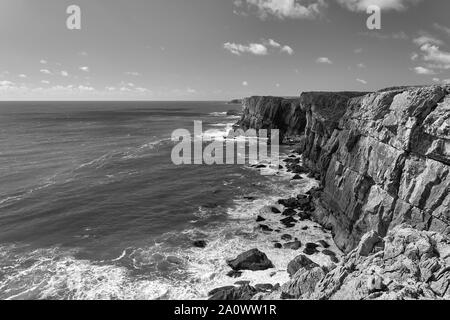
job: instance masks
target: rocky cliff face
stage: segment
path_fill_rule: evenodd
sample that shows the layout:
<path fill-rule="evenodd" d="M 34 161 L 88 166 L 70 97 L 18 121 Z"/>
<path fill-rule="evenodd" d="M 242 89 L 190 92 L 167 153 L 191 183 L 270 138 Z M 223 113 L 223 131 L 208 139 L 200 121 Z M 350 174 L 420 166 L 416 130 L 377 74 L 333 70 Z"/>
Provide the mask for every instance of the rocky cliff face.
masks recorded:
<path fill-rule="evenodd" d="M 417 88 L 396 88 L 368 94 L 347 92 L 341 93 L 304 93 L 297 99 L 289 99 L 269 97 L 252 97 L 244 101 L 244 114 L 239 124 L 244 128 L 278 128 L 284 136 L 297 135 L 302 138 L 297 150 L 303 155 L 304 164 L 320 175 L 324 191 L 316 193 L 314 219 L 333 231 L 335 242 L 345 253 L 353 250 L 367 231 L 374 230 L 383 238 L 393 226 L 406 223 L 420 230 L 436 231 L 444 235 L 450 235 L 450 86 L 433 86 Z"/>

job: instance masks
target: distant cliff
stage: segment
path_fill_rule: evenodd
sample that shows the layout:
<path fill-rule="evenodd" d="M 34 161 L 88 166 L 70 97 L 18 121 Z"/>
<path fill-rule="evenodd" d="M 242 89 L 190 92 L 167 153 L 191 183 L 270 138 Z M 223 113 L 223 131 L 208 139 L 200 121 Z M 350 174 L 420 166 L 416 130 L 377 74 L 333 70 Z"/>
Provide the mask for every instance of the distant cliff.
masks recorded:
<path fill-rule="evenodd" d="M 392 227 L 405 222 L 420 230 L 436 231 L 447 236 L 450 232 L 450 86 L 433 86 L 428 87 L 400 87 L 367 94 L 351 92 L 331 93 L 320 92 L 304 93 L 299 97 L 290 99 L 275 97 L 251 97 L 243 101 L 244 113 L 238 125 L 244 128 L 266 129 L 279 128 L 282 137 L 298 136 L 301 140 L 297 150 L 303 155 L 304 164 L 321 177 L 323 191 L 316 193 L 316 204 L 315 219 L 333 231 L 335 243 L 347 253 L 356 247 L 363 234 L 374 229 L 383 238 Z"/>

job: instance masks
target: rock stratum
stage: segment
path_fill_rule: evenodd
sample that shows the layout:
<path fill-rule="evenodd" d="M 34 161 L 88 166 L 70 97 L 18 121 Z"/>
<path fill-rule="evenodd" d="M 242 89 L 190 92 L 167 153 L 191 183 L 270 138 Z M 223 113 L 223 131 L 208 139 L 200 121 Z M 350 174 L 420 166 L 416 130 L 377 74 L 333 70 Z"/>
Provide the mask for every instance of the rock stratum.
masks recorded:
<path fill-rule="evenodd" d="M 301 257 L 293 261 L 295 268 L 290 281 L 271 293 L 257 293 L 253 298 L 318 299 L 425 299 L 450 298 L 450 86 L 428 86 L 424 87 L 396 87 L 370 93 L 352 92 L 304 92 L 298 98 L 254 97 L 243 99 L 244 113 L 237 125 L 244 129 L 279 129 L 283 142 L 296 142 L 296 150 L 302 157 L 302 163 L 321 183 L 321 187 L 311 191 L 313 207 L 310 218 L 332 232 L 335 245 L 348 255 L 333 268 L 321 266 Z"/>

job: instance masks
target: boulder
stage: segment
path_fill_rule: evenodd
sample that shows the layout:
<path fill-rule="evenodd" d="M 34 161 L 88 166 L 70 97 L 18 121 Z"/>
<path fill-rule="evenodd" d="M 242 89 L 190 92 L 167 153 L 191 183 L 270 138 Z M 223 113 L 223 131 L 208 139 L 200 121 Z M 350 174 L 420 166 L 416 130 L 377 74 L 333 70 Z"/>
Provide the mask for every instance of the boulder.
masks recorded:
<path fill-rule="evenodd" d="M 275 267 L 274 266 L 271 261 L 267 258 L 266 254 L 262 252 L 257 249 L 253 249 L 239 255 L 234 259 L 227 261 L 228 265 L 234 270 L 250 270 L 255 271 L 260 270 L 264 270 Z"/>

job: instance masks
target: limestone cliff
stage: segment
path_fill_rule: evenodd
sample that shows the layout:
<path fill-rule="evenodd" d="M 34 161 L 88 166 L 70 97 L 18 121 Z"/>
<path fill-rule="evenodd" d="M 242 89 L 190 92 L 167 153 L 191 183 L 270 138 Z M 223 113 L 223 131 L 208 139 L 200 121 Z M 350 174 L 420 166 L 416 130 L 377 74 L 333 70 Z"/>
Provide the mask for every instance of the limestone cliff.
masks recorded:
<path fill-rule="evenodd" d="M 444 235 L 450 235 L 450 86 L 431 86 L 387 89 L 369 94 L 348 92 L 340 93 L 303 93 L 299 98 L 291 99 L 268 97 L 253 97 L 244 100 L 244 115 L 238 124 L 245 128 L 279 128 L 283 136 L 297 135 L 302 138 L 297 150 L 303 155 L 304 164 L 320 175 L 324 191 L 316 193 L 314 218 L 325 226 L 333 230 L 335 242 L 345 253 L 353 250 L 367 231 L 374 230 L 383 238 L 393 226 L 406 223 L 420 230 L 436 231 Z"/>

